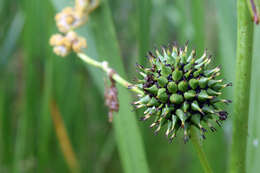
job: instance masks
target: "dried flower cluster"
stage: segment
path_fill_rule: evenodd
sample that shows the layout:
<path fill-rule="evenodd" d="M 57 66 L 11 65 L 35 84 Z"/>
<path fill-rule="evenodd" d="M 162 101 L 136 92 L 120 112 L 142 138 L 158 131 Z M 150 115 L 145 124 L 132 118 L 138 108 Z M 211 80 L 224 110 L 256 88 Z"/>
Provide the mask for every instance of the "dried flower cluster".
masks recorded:
<path fill-rule="evenodd" d="M 156 133 L 167 124 L 165 135 L 166 134 L 170 141 L 175 137 L 180 128 L 184 130 L 184 142 L 188 141 L 190 134 L 190 127 L 195 126 L 200 130 L 202 138 L 205 138 L 204 134 L 207 127 L 213 131 L 217 130 L 213 127 L 213 122 L 216 122 L 219 126 L 221 121 L 225 120 L 229 116 L 227 112 L 221 109 L 219 104 L 224 103 L 230 103 L 230 100 L 220 99 L 221 91 L 224 88 L 231 85 L 231 83 L 223 83 L 222 79 L 216 79 L 220 74 L 220 67 L 211 68 L 209 65 L 212 59 L 207 54 L 206 50 L 201 57 L 197 58 L 195 54 L 195 50 L 193 50 L 188 55 L 188 48 L 187 44 L 184 48 L 179 48 L 175 45 L 172 45 L 167 48 L 162 48 L 160 52 L 157 48 L 154 55 L 151 51 L 147 54 L 151 65 L 148 69 L 140 65 L 136 65 L 142 77 L 136 86 L 143 90 L 145 94 L 140 97 L 138 101 L 134 102 L 135 108 L 145 108 L 143 120 L 146 120 L 153 116 L 155 121 L 151 124 L 151 128 L 156 127 Z"/>
<path fill-rule="evenodd" d="M 85 48 L 86 46 L 86 42 L 84 38 L 83 37 L 79 37 L 74 31 L 69 31 L 71 32 L 66 33 L 66 35 L 58 34 L 53 35 L 50 40 L 50 44 L 54 47 L 53 49 L 56 54 L 60 56 L 65 56 L 72 50 L 76 52 L 80 52 L 82 48 Z"/>
<path fill-rule="evenodd" d="M 61 32 L 65 33 L 70 31 L 78 27 L 86 21 L 87 17 L 85 14 L 80 11 L 79 11 L 75 8 L 70 7 L 66 7 L 59 13 L 55 16 L 56 23 L 59 30 Z"/>
<path fill-rule="evenodd" d="M 105 103 L 109 110 L 109 115 L 108 113 L 109 121 L 110 122 L 112 122 L 113 118 L 113 112 L 118 112 L 119 108 L 118 93 L 116 86 L 116 83 L 112 77 L 112 76 L 115 72 L 112 70 L 109 75 L 109 77 L 111 85 L 108 87 L 107 85 L 105 88 Z"/>
<path fill-rule="evenodd" d="M 59 30 L 63 34 L 56 34 L 51 37 L 50 42 L 50 43 L 53 47 L 54 52 L 58 55 L 63 57 L 67 55 L 72 51 L 76 52 L 77 53 L 81 52 L 83 48 L 86 48 L 87 46 L 85 38 L 78 36 L 73 30 L 77 28 L 86 22 L 88 18 L 89 13 L 94 10 L 98 6 L 99 2 L 98 0 L 75 0 L 75 7 L 66 7 L 59 13 L 55 16 L 56 24 Z"/>

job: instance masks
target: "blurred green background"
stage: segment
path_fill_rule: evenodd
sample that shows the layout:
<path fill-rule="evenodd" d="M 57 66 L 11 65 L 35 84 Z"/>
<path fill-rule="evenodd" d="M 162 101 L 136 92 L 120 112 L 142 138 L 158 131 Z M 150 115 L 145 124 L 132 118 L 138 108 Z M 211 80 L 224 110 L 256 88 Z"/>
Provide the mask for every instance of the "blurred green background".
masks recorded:
<path fill-rule="evenodd" d="M 135 172 L 146 172 L 147 168 L 136 165 L 135 169 L 128 167 L 128 162 L 135 163 L 135 154 L 147 160 L 149 171 L 154 173 L 183 172 L 203 172 L 202 168 L 191 143 L 184 144 L 181 135 L 170 144 L 162 133 L 154 137 L 148 123 L 137 121 L 141 114 L 133 112 L 130 104 L 135 99 L 130 97 L 126 89 L 120 89 L 121 93 L 120 97 L 121 111 L 114 116 L 131 116 L 130 119 L 116 120 L 115 128 L 108 122 L 107 109 L 104 105 L 104 95 L 103 73 L 97 69 L 87 66 L 72 54 L 65 58 L 56 57 L 48 43 L 51 35 L 57 32 L 54 20 L 55 14 L 66 6 L 73 5 L 73 0 L 0 0 L 0 173 L 15 172 L 78 172 L 70 167 L 79 167 L 79 172 L 102 173 L 130 172 L 136 170 Z M 133 80 L 136 74 L 135 63 L 146 64 L 145 54 L 149 49 L 175 41 L 182 45 L 189 39 L 191 46 L 201 53 L 206 47 L 214 58 L 214 63 L 221 64 L 224 80 L 234 82 L 235 71 L 236 33 L 236 0 L 230 0 L 119 0 L 101 0 L 101 7 L 91 14 L 88 23 L 78 30 L 80 34 L 86 37 L 88 44 L 87 54 L 97 59 L 104 57 L 119 72 L 123 71 L 123 65 L 128 79 Z M 260 150 L 259 144 L 260 134 L 260 89 L 260 28 L 255 26 L 254 46 L 251 87 L 247 169 L 251 173 L 259 172 Z M 208 133 L 204 142 L 207 157 L 214 171 L 221 173 L 227 171 L 231 138 L 232 118 L 232 104 L 229 108 L 230 117 L 216 133 Z M 61 121 L 54 122 L 50 102 L 56 103 L 56 107 L 60 113 Z M 232 100 L 233 88 L 229 88 L 224 91 L 226 96 Z M 128 150 L 125 146 L 130 147 L 129 151 L 136 151 L 131 158 L 122 152 Z M 59 132 L 59 123 L 63 124 L 66 130 Z M 61 135 L 67 131 L 67 136 L 58 138 L 57 133 Z M 134 124 L 130 126 L 134 131 L 127 129 L 127 123 Z M 144 152 L 138 152 L 138 148 L 144 148 Z M 125 128 L 119 135 L 120 128 Z M 139 130 L 142 135 L 139 139 Z M 136 138 L 127 138 L 138 135 Z"/>

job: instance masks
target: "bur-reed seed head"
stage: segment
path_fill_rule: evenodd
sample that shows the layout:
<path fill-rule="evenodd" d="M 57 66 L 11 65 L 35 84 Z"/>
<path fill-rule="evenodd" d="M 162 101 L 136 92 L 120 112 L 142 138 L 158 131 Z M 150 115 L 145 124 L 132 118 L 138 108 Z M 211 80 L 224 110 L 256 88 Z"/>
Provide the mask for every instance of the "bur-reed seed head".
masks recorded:
<path fill-rule="evenodd" d="M 184 141 L 187 142 L 190 137 L 190 132 L 191 126 L 197 127 L 200 131 L 202 138 L 205 138 L 206 129 L 210 129 L 211 131 L 215 131 L 214 122 L 218 124 L 227 119 L 228 113 L 220 108 L 220 103 L 230 103 L 231 101 L 219 98 L 224 88 L 231 85 L 231 83 L 224 83 L 222 79 L 217 79 L 220 74 L 220 67 L 216 67 L 212 68 L 211 64 L 211 58 L 206 51 L 199 57 L 196 56 L 196 51 L 194 50 L 188 51 L 188 45 L 186 44 L 184 48 L 178 48 L 175 44 L 168 47 L 163 47 L 147 54 L 150 63 L 150 67 L 146 68 L 141 65 L 137 64 L 137 69 L 139 70 L 140 78 L 135 86 L 144 91 L 144 92 L 134 104 L 136 108 L 143 108 L 145 115 L 140 119 L 144 121 L 153 118 L 154 120 L 150 126 L 151 128 L 155 128 L 155 133 L 159 132 L 162 128 L 165 128 L 165 134 L 170 141 L 175 137 L 178 131 L 183 130 L 184 132 Z"/>

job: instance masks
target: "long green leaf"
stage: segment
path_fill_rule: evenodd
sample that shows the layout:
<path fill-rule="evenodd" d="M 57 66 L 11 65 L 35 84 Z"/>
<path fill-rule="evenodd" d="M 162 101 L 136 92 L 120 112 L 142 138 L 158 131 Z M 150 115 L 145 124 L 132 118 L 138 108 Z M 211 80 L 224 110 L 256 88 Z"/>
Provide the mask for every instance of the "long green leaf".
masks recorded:
<path fill-rule="evenodd" d="M 37 156 L 36 152 L 38 149 L 38 142 L 43 145 L 47 147 L 44 142 L 42 142 L 42 135 L 41 135 L 44 130 L 49 131 L 49 126 L 38 128 L 37 123 L 42 123 L 41 121 L 37 122 L 38 118 L 41 119 L 40 115 L 41 91 L 41 83 L 39 69 L 39 63 L 41 59 L 45 59 L 48 54 L 46 50 L 49 46 L 47 45 L 48 41 L 48 33 L 47 31 L 49 26 L 48 19 L 48 15 L 51 9 L 48 5 L 48 1 L 25 1 L 21 1 L 22 8 L 24 13 L 26 17 L 22 45 L 24 49 L 23 65 L 24 69 L 23 77 L 25 82 L 23 93 L 24 94 L 22 102 L 22 112 L 18 119 L 18 125 L 16 142 L 15 147 L 15 155 L 13 172 L 21 172 L 24 160 L 28 160 L 32 157 L 35 158 L 35 162 L 32 164 L 35 164 Z M 23 171 L 30 172 L 35 172 L 36 167 L 32 166 Z M 40 139 L 36 141 L 36 137 L 38 137 L 38 132 L 40 132 Z M 39 166 L 41 166 L 43 162 L 39 161 Z M 39 158 L 41 158 L 41 154 L 38 154 Z M 45 154 L 47 149 L 49 148 L 45 148 Z"/>
<path fill-rule="evenodd" d="M 250 173 L 258 172 L 260 168 L 259 162 L 260 160 L 260 127 L 259 129 L 260 119 L 259 115 L 260 109 L 259 105 L 260 103 L 260 93 L 259 89 L 260 85 L 259 77 L 260 71 L 259 67 L 260 63 L 260 58 L 259 60 L 260 53 L 259 49 L 260 43 L 260 39 L 256 39 L 260 37 L 260 29 L 259 27 L 255 27 L 254 48 L 253 54 L 252 75 L 251 85 L 250 106 L 250 112 L 248 128 L 248 133 L 247 154 L 247 172 Z"/>
<path fill-rule="evenodd" d="M 10 61 L 10 56 L 13 52 L 16 46 L 17 42 L 17 41 L 19 38 L 24 25 L 24 17 L 21 11 L 18 11 L 15 16 L 11 24 L 10 29 L 9 31 L 8 29 L 7 35 L 6 35 L 2 44 L 0 47 L 0 55 L 1 53 L 0 62 L 0 69 L 3 69 L 3 66 L 7 64 L 6 63 Z"/>
<path fill-rule="evenodd" d="M 212 5 L 216 8 L 216 14 L 217 32 L 216 36 L 217 40 L 214 45 L 216 48 L 216 52 L 214 56 L 217 65 L 221 65 L 222 76 L 226 81 L 230 81 L 234 82 L 235 75 L 235 52 L 236 32 L 235 34 L 236 28 L 236 19 L 235 12 L 236 6 L 235 1 L 215 0 Z M 226 107 L 230 114 L 230 118 L 223 123 L 223 128 L 218 131 L 212 138 L 209 145 L 207 145 L 207 150 L 210 150 L 209 154 L 210 160 L 214 160 L 213 168 L 215 172 L 222 172 L 227 169 L 228 153 L 228 147 L 218 147 L 221 146 L 226 146 L 230 145 L 231 139 L 231 125 L 232 111 L 231 113 L 232 108 L 232 104 Z M 232 99 L 233 89 L 234 88 L 230 87 L 223 90 L 224 94 L 224 98 Z M 218 141 L 218 143 L 215 142 Z"/>
<path fill-rule="evenodd" d="M 148 168 L 142 141 L 135 117 L 135 114 L 130 111 L 131 107 L 130 105 L 131 101 L 131 97 L 128 91 L 120 86 L 118 87 L 120 106 L 119 114 L 115 114 L 114 124 L 117 141 L 123 166 L 125 172 L 148 172 Z M 89 48 L 87 52 L 90 55 L 95 58 L 99 57 L 101 61 L 102 60 L 107 60 L 110 64 L 121 75 L 125 76 L 124 71 L 123 64 L 119 54 L 119 48 L 117 44 L 116 36 L 111 18 L 111 16 L 108 5 L 106 1 L 102 1 L 100 6 L 91 16 L 89 23 L 87 23 L 87 27 L 90 27 L 88 33 L 90 37 L 87 36 L 88 44 L 95 46 L 97 51 L 95 52 Z M 101 77 L 96 75 L 97 71 L 92 68 L 91 73 L 93 75 L 93 79 L 98 82 L 97 86 L 102 86 Z M 59 3 L 54 1 L 56 5 Z M 104 32 L 104 28 L 106 28 L 106 32 Z M 58 8 L 61 6 L 57 6 Z M 91 44 L 89 43 L 91 40 Z"/>
<path fill-rule="evenodd" d="M 137 125 L 135 116 L 130 110 L 130 106 L 131 98 L 129 93 L 126 89 L 119 86 L 118 88 L 119 92 L 120 109 L 119 114 L 115 115 L 114 124 L 116 136 L 121 157 L 125 172 L 148 172 L 148 167 L 146 163 L 145 153 L 144 152 L 140 134 Z M 109 62 L 111 66 L 115 68 L 118 73 L 124 76 L 123 65 L 119 55 L 119 51 L 113 26 L 108 6 L 106 1 L 104 1 L 101 6 L 93 15 L 91 26 L 96 42 L 98 52 L 100 57 L 104 57 Z M 106 33 L 103 32 L 103 27 L 107 28 L 106 29 Z"/>
<path fill-rule="evenodd" d="M 192 18 L 194 29 L 194 34 L 193 41 L 195 46 L 197 51 L 199 55 L 200 54 L 204 51 L 205 47 L 204 48 L 205 38 L 205 5 L 204 0 L 193 0 L 191 4 Z"/>
<path fill-rule="evenodd" d="M 6 156 L 6 151 L 3 150 L 3 148 L 6 148 L 7 139 L 5 139 L 5 134 L 9 134 L 6 131 L 5 126 L 6 122 L 5 118 L 7 117 L 4 114 L 4 106 L 5 96 L 5 92 L 4 87 L 2 83 L 0 83 L 0 152 L 1 154 L 0 159 L 0 163 L 3 164 L 4 164 L 5 160 L 7 155 Z"/>
<path fill-rule="evenodd" d="M 139 62 L 144 65 L 146 62 L 145 56 L 148 51 L 149 51 L 150 47 L 149 48 L 150 36 L 150 16 L 151 11 L 150 13 L 152 7 L 151 0 L 136 0 L 137 13 L 138 13 L 137 17 L 138 29 L 137 34 L 139 53 Z"/>
<path fill-rule="evenodd" d="M 0 49 L 1 58 L 0 59 L 0 83 L 1 87 L 0 92 L 0 98 L 1 102 L 0 109 L 0 120 L 1 126 L 0 124 L 1 147 L 2 151 L 1 152 L 1 160 L 3 165 L 9 170 L 13 157 L 12 146 L 13 148 L 13 143 L 12 126 L 11 128 L 12 121 L 12 117 L 7 110 L 9 107 L 7 106 L 9 99 L 10 101 L 9 96 L 10 92 L 8 92 L 7 88 L 10 83 L 11 74 L 6 71 L 7 68 L 10 64 L 10 59 L 12 59 L 12 55 L 15 50 L 17 44 L 17 40 L 19 39 L 23 26 L 24 22 L 24 18 L 22 13 L 21 11 L 17 11 L 8 31 L 6 36 L 5 36 L 1 46 Z"/>

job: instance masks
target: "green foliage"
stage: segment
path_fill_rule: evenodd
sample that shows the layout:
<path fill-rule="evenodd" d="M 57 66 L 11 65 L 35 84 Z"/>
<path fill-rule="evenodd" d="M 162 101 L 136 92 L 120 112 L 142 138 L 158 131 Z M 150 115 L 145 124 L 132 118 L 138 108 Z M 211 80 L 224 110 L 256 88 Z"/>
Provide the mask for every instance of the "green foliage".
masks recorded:
<path fill-rule="evenodd" d="M 137 34 L 139 57 L 139 61 L 143 66 L 145 63 L 145 58 L 144 58 L 146 54 L 149 50 L 150 44 L 150 27 L 151 29 L 150 23 L 151 19 L 150 17 L 152 4 L 151 0 L 145 0 L 139 1 L 141 0 L 136 0 L 136 6 L 138 15 L 137 16 Z"/>
<path fill-rule="evenodd" d="M 260 159 L 260 154 L 259 156 L 260 151 L 259 147 L 260 131 L 259 127 L 260 119 L 258 115 L 259 109 L 259 103 L 260 93 L 258 87 L 259 89 L 260 84 L 259 80 L 254 80 L 259 78 L 259 68 L 260 59 L 256 56 L 258 56 L 260 51 L 259 52 L 258 46 L 259 48 L 260 43 L 259 39 L 255 39 L 254 42 L 253 58 L 252 69 L 251 92 L 252 91 L 250 95 L 250 109 L 248 129 L 248 134 L 247 151 L 247 172 L 256 172 L 258 171 L 260 167 L 257 161 Z M 255 38 L 257 38 L 260 36 L 260 32 L 259 27 L 255 27 Z"/>
<path fill-rule="evenodd" d="M 140 134 L 136 122 L 135 116 L 130 110 L 129 103 L 131 102 L 131 98 L 128 92 L 124 88 L 118 87 L 120 105 L 120 109 L 117 115 L 115 115 L 114 124 L 117 141 L 120 155 L 125 172 L 148 172 L 148 168 L 145 155 L 143 148 Z M 124 74 L 123 64 L 122 64 L 119 53 L 119 48 L 117 44 L 116 37 L 113 24 L 111 20 L 110 12 L 106 1 L 103 1 L 101 5 L 92 16 L 92 20 L 87 24 L 88 30 L 82 31 L 80 32 L 86 36 L 87 40 L 92 42 L 92 46 L 95 46 L 96 54 L 91 56 L 98 58 L 101 60 L 107 60 L 112 67 L 114 67 L 117 72 L 122 75 Z M 100 76 L 95 75 L 97 69 L 93 69 L 92 73 L 94 78 L 100 79 Z M 98 80 L 97 85 L 102 85 L 102 81 Z M 110 44 L 104 45 L 103 43 L 104 41 Z M 104 34 L 103 27 L 107 28 Z M 90 39 L 88 36 L 87 33 L 91 33 Z M 124 110 L 129 110 L 126 112 L 120 112 Z M 135 141 L 133 146 L 132 141 Z M 123 135 L 127 133 L 127 136 Z M 91 51 L 90 53 L 86 52 L 91 55 Z"/>

